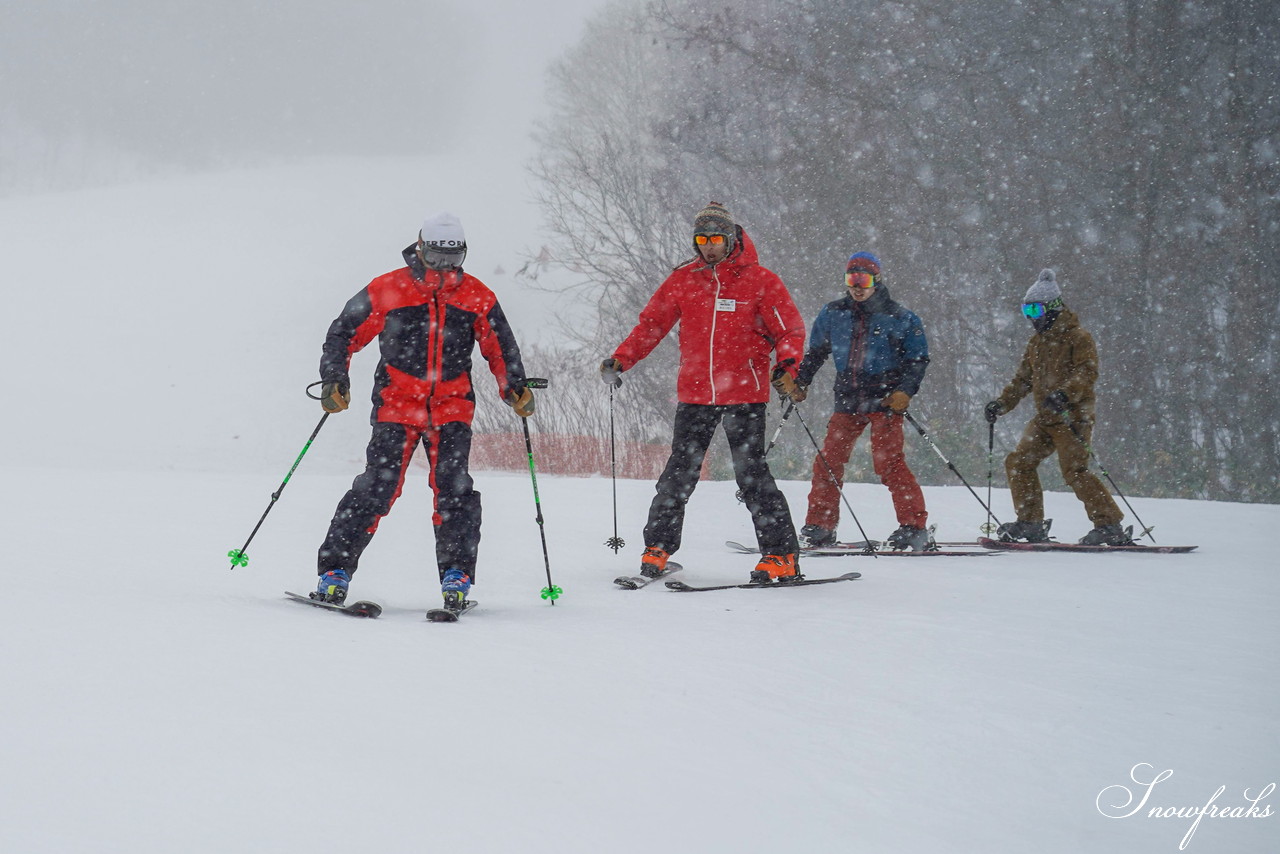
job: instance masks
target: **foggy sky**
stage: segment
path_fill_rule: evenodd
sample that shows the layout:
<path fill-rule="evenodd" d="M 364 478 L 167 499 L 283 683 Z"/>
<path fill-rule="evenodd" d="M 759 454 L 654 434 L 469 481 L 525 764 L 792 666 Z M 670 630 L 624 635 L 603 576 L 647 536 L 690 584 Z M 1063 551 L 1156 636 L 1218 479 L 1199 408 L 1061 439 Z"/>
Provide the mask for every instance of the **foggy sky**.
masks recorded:
<path fill-rule="evenodd" d="M 475 133 L 525 133 L 543 98 L 545 64 L 580 35 L 582 20 L 605 0 L 570 0 L 546 9 L 515 0 L 476 4 L 445 0 L 298 0 L 193 2 L 46 0 L 40 3 L 6 4 L 0 15 L 0 119 L 13 128 L 28 128 L 55 139 L 73 138 L 166 159 L 201 160 L 248 154 L 416 154 L 440 152 Z"/>

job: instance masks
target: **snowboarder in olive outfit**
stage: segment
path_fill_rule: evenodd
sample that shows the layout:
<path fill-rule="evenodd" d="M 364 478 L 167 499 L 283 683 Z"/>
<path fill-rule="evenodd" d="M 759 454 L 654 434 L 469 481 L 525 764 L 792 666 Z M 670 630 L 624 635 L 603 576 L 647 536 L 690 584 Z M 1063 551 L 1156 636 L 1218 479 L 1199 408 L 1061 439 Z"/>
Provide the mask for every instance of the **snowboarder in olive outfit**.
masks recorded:
<path fill-rule="evenodd" d="M 1082 327 L 1076 314 L 1065 306 L 1053 269 L 1044 269 L 1024 297 L 1022 311 L 1035 329 L 1015 376 L 998 397 L 985 405 L 985 415 L 990 424 L 1030 394 L 1037 409 L 1015 449 L 1006 457 L 1005 465 L 1017 521 L 1002 525 L 997 534 L 1006 541 L 1046 542 L 1051 521 L 1044 518 L 1043 491 L 1037 470 L 1040 463 L 1056 451 L 1063 478 L 1083 503 L 1094 528 L 1079 542 L 1092 545 L 1124 545 L 1132 542 L 1129 532 L 1119 525 L 1124 515 L 1099 479 L 1088 468 L 1090 439 L 1095 416 L 1094 385 L 1098 376 L 1098 357 L 1093 337 Z"/>

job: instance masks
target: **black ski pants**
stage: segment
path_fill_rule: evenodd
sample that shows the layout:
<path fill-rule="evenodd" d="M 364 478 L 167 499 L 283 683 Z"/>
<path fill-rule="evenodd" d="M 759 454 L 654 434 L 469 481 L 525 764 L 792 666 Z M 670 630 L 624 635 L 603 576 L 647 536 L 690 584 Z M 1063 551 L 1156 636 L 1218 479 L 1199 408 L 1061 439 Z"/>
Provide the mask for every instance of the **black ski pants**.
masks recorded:
<path fill-rule="evenodd" d="M 798 541 L 786 499 L 776 484 L 765 459 L 766 404 L 708 405 L 679 403 L 676 411 L 670 457 L 658 481 L 644 532 L 644 545 L 673 553 L 680 548 L 686 505 L 698 482 L 701 466 L 717 425 L 722 424 L 729 444 L 737 483 L 752 518 L 761 554 L 788 554 L 798 552 Z"/>
<path fill-rule="evenodd" d="M 448 568 L 458 568 L 475 579 L 475 567 L 480 537 L 481 501 L 468 470 L 472 432 L 469 424 L 454 421 L 428 431 L 405 425 L 376 422 L 366 453 L 366 467 L 340 502 L 318 555 L 318 574 L 341 568 L 353 574 L 382 517 L 386 516 L 401 493 L 411 458 L 420 441 L 424 444 L 430 468 L 430 482 L 434 496 L 433 522 L 435 534 L 437 568 L 441 577 Z"/>

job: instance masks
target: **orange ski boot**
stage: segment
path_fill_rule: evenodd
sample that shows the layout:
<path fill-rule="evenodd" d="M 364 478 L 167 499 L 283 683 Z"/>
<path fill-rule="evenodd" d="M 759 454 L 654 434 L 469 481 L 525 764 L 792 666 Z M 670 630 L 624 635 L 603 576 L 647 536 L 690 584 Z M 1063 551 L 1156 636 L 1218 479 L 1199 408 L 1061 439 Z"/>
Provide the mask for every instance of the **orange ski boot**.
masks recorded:
<path fill-rule="evenodd" d="M 782 555 L 764 555 L 752 572 L 750 579 L 751 583 L 786 583 L 798 580 L 802 577 L 799 571 L 796 553 Z"/>

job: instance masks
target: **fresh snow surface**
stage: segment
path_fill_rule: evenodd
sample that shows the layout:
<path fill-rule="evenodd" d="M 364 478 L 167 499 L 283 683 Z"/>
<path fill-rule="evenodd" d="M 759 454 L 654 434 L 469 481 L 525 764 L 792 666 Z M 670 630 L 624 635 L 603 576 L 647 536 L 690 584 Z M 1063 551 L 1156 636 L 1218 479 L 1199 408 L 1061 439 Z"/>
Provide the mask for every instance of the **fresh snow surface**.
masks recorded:
<path fill-rule="evenodd" d="M 250 547 L 250 566 L 231 570 L 225 553 L 242 545 L 321 413 L 300 391 L 313 377 L 325 328 L 345 300 L 371 277 L 392 267 L 422 211 L 392 193 L 405 165 L 318 163 L 302 168 L 0 201 L 10 360 L 0 450 L 9 609 L 0 624 L 0 852 L 219 854 L 226 852 L 892 852 L 898 854 L 953 852 L 1274 852 L 1280 835 L 1277 703 L 1278 506 L 1130 498 L 1162 544 L 1199 544 L 1192 555 L 1003 554 L 979 558 L 813 558 L 803 566 L 812 577 L 858 568 L 861 580 L 806 589 L 678 594 L 657 586 L 627 593 L 610 580 L 637 567 L 651 482 L 619 483 L 620 555 L 602 545 L 614 531 L 609 480 L 539 477 L 553 580 L 565 593 L 551 606 L 528 473 L 479 474 L 486 515 L 474 612 L 455 625 L 427 624 L 422 612 L 438 602 L 426 472 L 418 469 L 366 554 L 352 593 L 385 605 L 380 620 L 352 620 L 284 600 L 314 584 L 314 555 L 336 503 L 361 465 L 373 347 L 352 368 L 358 405 L 329 421 Z M 752 541 L 750 522 L 730 483 L 704 482 L 692 497 L 680 556 L 688 583 L 745 581 L 753 560 L 725 550 L 723 540 Z M 940 539 L 974 539 L 985 515 L 964 487 L 925 488 Z M 895 527 L 886 491 L 876 483 L 845 490 L 870 535 L 882 537 Z M 1089 526 L 1073 496 L 1053 493 L 1046 500 L 1061 539 L 1080 537 Z M 802 517 L 807 484 L 785 482 L 794 517 Z M 528 305 L 522 324 L 537 317 L 537 296 L 498 291 Z M 1229 814 L 1194 820 L 1189 811 L 1209 805 Z M 1008 493 L 996 491 L 996 514 L 1009 515 Z M 540 409 L 555 406 L 555 387 L 541 394 Z"/>
<path fill-rule="evenodd" d="M 443 851 L 494 852 L 1175 852 L 1192 819 L 1104 818 L 1094 801 L 1141 762 L 1175 774 L 1153 789 L 1150 806 L 1200 807 L 1224 784 L 1218 804 L 1236 806 L 1277 778 L 1276 570 L 1269 534 L 1280 522 L 1276 506 L 1142 500 L 1139 509 L 1164 542 L 1200 542 L 1192 555 L 1003 554 L 980 558 L 811 558 L 803 566 L 812 577 L 860 569 L 862 580 L 806 589 L 680 594 L 655 586 L 627 593 L 610 580 L 637 567 L 650 483 L 619 484 L 624 550 L 616 556 L 602 542 L 613 532 L 608 479 L 539 478 L 553 579 L 565 592 L 553 607 L 538 594 L 547 585 L 528 476 L 481 475 L 486 517 L 474 612 L 455 625 L 427 624 L 422 613 L 439 601 L 430 530 L 430 491 L 420 469 L 367 552 L 352 594 L 384 604 L 378 621 L 349 619 L 286 601 L 281 593 L 314 585 L 313 555 L 347 477 L 295 475 L 250 550 L 250 566 L 230 571 L 224 553 L 244 541 L 280 476 L 10 468 L 5 513 L 12 548 L 0 675 L 6 688 L 0 850 L 14 852 Z M 683 578 L 693 584 L 744 581 L 754 561 L 723 549 L 723 539 L 751 540 L 750 520 L 726 482 L 702 483 L 689 506 Z M 1203 819 L 1189 851 L 1270 852 L 1280 818 Z M 969 537 L 983 514 L 963 487 L 925 490 L 942 537 Z M 894 526 L 882 486 L 853 484 L 847 491 L 864 524 L 881 536 Z M 1073 497 L 1050 494 L 1051 513 L 1085 527 Z M 785 483 L 795 513 L 806 485 Z"/>

